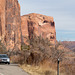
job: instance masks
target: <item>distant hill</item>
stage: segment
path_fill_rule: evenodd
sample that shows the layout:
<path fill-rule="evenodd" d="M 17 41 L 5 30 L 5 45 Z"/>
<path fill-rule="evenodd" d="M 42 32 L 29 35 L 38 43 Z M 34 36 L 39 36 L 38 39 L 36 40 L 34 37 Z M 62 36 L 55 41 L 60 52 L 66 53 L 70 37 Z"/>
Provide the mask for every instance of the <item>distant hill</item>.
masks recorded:
<path fill-rule="evenodd" d="M 62 44 L 71 50 L 75 52 L 75 41 L 63 41 Z"/>
<path fill-rule="evenodd" d="M 75 41 L 62 41 L 61 43 L 68 49 L 66 50 L 65 51 L 65 56 L 68 60 L 68 63 L 73 64 L 75 63 Z"/>

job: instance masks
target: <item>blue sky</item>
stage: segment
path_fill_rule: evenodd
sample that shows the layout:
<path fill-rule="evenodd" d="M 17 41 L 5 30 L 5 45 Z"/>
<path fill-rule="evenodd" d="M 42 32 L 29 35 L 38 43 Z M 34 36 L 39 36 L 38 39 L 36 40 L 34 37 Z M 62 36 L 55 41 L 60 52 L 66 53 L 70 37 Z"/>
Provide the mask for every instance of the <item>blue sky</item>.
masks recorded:
<path fill-rule="evenodd" d="M 55 23 L 56 28 L 56 32 L 57 40 L 66 41 L 75 41 L 75 0 L 18 0 L 20 4 L 21 8 L 21 15 L 23 15 L 31 13 L 37 13 L 49 16 L 53 16 Z"/>

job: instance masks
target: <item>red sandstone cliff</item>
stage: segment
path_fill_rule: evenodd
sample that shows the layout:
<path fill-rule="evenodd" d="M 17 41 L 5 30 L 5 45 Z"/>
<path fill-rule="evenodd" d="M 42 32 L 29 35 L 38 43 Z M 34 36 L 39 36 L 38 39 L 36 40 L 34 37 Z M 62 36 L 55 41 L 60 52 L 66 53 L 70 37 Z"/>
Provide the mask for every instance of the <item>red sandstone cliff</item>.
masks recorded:
<path fill-rule="evenodd" d="M 56 36 L 55 25 L 55 21 L 54 23 L 53 17 L 43 15 L 39 14 L 32 13 L 32 14 L 25 15 L 21 17 L 21 23 L 22 37 L 22 42 L 26 43 L 26 38 L 29 37 L 29 39 L 33 38 L 33 35 L 40 36 L 44 37 L 42 38 L 47 38 L 54 44 L 56 40 Z"/>
<path fill-rule="evenodd" d="M 44 37 L 42 38 L 47 38 L 53 43 L 55 43 L 56 37 L 55 24 L 53 20 L 53 17 L 51 17 L 39 14 L 35 14 L 35 13 L 22 16 L 21 18 L 20 15 L 20 6 L 17 0 L 0 0 L 0 40 L 2 40 L 2 41 L 6 46 L 8 51 L 9 50 L 17 50 L 21 48 L 21 28 L 22 30 L 22 40 L 25 44 L 27 39 L 26 38 L 26 37 L 30 39 L 33 38 L 33 35 L 40 36 Z"/>
<path fill-rule="evenodd" d="M 0 40 L 2 40 L 2 42 L 6 45 L 7 49 L 8 50 L 12 50 L 16 49 L 16 50 L 20 49 L 21 43 L 21 24 L 20 11 L 20 6 L 17 0 L 0 0 Z"/>

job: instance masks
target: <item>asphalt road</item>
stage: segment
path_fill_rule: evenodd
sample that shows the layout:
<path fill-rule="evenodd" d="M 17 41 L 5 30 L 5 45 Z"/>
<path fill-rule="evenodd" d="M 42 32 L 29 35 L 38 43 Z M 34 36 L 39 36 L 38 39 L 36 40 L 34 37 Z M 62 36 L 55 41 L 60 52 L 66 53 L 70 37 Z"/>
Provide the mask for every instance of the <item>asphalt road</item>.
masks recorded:
<path fill-rule="evenodd" d="M 28 74 L 24 71 L 16 64 L 9 64 L 11 65 L 4 64 L 0 64 L 0 75 L 30 75 Z"/>

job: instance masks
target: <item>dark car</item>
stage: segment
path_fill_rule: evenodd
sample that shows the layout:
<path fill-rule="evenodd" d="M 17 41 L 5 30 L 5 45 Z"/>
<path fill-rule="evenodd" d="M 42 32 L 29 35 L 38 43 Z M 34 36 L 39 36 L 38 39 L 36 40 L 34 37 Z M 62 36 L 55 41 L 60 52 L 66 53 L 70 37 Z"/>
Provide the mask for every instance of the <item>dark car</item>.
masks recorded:
<path fill-rule="evenodd" d="M 7 54 L 0 54 L 0 63 L 10 64 L 10 60 Z"/>

